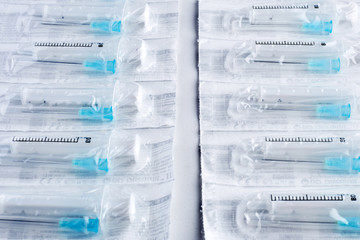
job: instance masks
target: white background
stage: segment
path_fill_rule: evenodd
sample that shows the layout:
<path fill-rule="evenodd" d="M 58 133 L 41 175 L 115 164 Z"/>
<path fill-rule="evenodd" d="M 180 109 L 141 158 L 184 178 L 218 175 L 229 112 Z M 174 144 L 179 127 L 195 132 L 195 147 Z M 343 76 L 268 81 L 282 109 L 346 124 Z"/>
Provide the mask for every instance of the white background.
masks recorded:
<path fill-rule="evenodd" d="M 178 43 L 178 68 L 177 91 L 177 115 L 174 156 L 175 160 L 174 165 L 174 171 L 175 177 L 172 200 L 170 236 L 170 240 L 196 240 L 201 238 L 200 231 L 201 222 L 200 219 L 200 197 L 201 193 L 200 182 L 199 139 L 198 114 L 198 84 L 197 61 L 197 0 L 179 0 L 180 21 Z"/>

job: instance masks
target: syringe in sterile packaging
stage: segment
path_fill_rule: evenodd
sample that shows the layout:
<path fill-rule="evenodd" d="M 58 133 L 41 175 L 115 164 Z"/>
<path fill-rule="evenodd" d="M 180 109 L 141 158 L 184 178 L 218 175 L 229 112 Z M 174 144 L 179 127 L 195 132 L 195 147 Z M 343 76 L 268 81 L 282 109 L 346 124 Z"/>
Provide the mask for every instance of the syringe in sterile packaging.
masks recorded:
<path fill-rule="evenodd" d="M 8 223 L 13 227 L 30 227 L 32 226 L 38 230 L 55 230 L 71 234 L 75 233 L 83 235 L 90 235 L 97 234 L 100 230 L 100 221 L 98 217 L 100 204 L 97 200 L 82 196 L 81 197 L 37 195 L 17 195 L 1 194 L 0 199 L 0 226 L 6 227 Z"/>
<path fill-rule="evenodd" d="M 148 161 L 154 161 L 152 154 L 153 148 L 152 142 L 147 142 L 141 135 L 135 134 L 124 134 L 124 132 L 115 131 L 111 132 L 104 131 L 100 132 L 89 132 L 85 133 L 77 132 L 26 132 L 22 133 L 18 132 L 9 132 L 0 134 L 1 138 L 0 143 L 0 165 L 2 169 L 11 168 L 20 168 L 24 167 L 28 168 L 35 167 L 39 167 L 45 171 L 49 169 L 65 170 L 71 172 L 89 172 L 97 174 L 105 174 L 109 173 L 113 175 L 134 172 L 144 167 Z"/>
<path fill-rule="evenodd" d="M 308 41 L 296 41 L 272 40 L 266 41 L 258 40 L 260 41 L 247 42 L 229 51 L 224 62 L 225 69 L 231 73 L 236 74 L 242 74 L 246 72 L 259 71 L 263 71 L 306 72 L 318 74 L 337 74 L 341 69 L 341 51 L 342 47 L 341 44 L 335 41 L 330 42 Z"/>
<path fill-rule="evenodd" d="M 360 172 L 360 151 L 356 149 L 356 144 L 352 138 L 340 137 L 318 137 L 316 136 L 310 137 L 268 136 L 270 137 L 257 138 L 239 146 L 233 146 L 231 149 L 231 166 L 236 173 L 242 173 L 247 175 L 257 171 L 262 171 L 266 169 L 266 171 L 277 171 L 281 168 L 293 168 L 300 171 L 304 171 L 323 170 L 329 173 L 356 173 Z"/>
<path fill-rule="evenodd" d="M 344 233 L 349 233 L 360 230 L 360 219 L 358 213 L 360 209 L 358 194 L 350 192 L 346 193 L 340 192 L 339 193 L 326 191 L 320 191 L 315 192 L 290 193 L 292 192 L 274 193 L 264 192 L 246 200 L 237 206 L 236 213 L 236 219 L 239 229 L 255 234 L 260 231 L 270 231 L 275 228 L 293 228 L 296 230 L 305 229 L 309 231 L 340 231 Z"/>
<path fill-rule="evenodd" d="M 334 4 L 332 3 L 321 1 L 308 1 L 310 2 L 295 3 L 255 5 L 250 6 L 237 11 L 229 11 L 224 14 L 222 18 L 222 24 L 225 30 L 235 33 L 245 31 L 260 31 L 283 32 L 294 32 L 310 34 L 330 35 L 333 30 L 333 20 L 335 17 Z"/>
<path fill-rule="evenodd" d="M 45 127 L 60 127 L 76 129 L 75 125 L 80 127 L 95 126 L 111 127 L 113 125 L 121 125 L 121 124 L 134 126 L 134 124 L 158 124 L 158 118 L 170 119 L 174 112 L 174 104 L 175 98 L 174 85 L 166 82 L 146 83 L 137 83 L 117 81 L 115 84 L 100 84 L 89 87 L 85 84 L 75 86 L 67 84 L 62 85 L 42 84 L 29 84 L 25 85 L 9 84 L 1 84 L 1 91 L 4 95 L 0 95 L 0 118 L 13 126 L 22 124 L 22 120 L 26 121 L 30 119 L 36 124 L 28 126 L 37 128 L 37 123 Z M 162 120 L 161 124 L 165 124 Z"/>
<path fill-rule="evenodd" d="M 95 42 L 87 41 L 48 41 L 44 42 L 36 41 L 38 42 L 20 43 L 15 46 L 11 45 L 12 51 L 6 48 L 8 44 L 1 44 L 2 54 L 6 60 L 1 70 L 4 76 L 15 76 L 18 74 L 25 74 L 29 76 L 33 74 L 37 74 L 57 71 L 68 74 L 104 74 L 110 75 L 116 73 L 116 57 L 118 41 Z"/>
<path fill-rule="evenodd" d="M 26 35 L 31 34 L 32 36 L 44 34 L 48 34 L 49 32 L 60 33 L 70 32 L 75 34 L 92 32 L 98 34 L 120 34 L 122 25 L 121 17 L 123 4 L 120 2 L 122 4 L 106 4 L 94 6 L 90 4 L 42 4 L 20 5 L 11 5 L 7 7 L 7 14 L 14 17 L 14 21 L 16 21 L 15 30 L 18 33 Z"/>
<path fill-rule="evenodd" d="M 342 89 L 319 87 L 295 87 L 281 86 L 277 87 L 267 86 L 253 86 L 246 89 L 238 94 L 234 94 L 230 99 L 227 113 L 234 119 L 256 118 L 258 116 L 274 118 L 284 118 L 311 119 L 320 119 L 347 120 L 351 117 L 353 100 L 350 92 Z"/>

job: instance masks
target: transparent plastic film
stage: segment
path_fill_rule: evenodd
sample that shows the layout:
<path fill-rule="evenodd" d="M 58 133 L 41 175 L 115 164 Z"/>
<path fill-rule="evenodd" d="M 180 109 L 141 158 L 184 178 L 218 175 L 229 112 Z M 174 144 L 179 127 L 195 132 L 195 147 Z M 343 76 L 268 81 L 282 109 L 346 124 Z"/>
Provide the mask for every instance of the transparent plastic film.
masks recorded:
<path fill-rule="evenodd" d="M 86 133 L 79 133 L 65 132 L 61 133 L 57 132 L 39 133 L 35 132 L 15 133 L 1 134 L 3 139 L 0 146 L 1 152 L 0 156 L 2 169 L 5 173 L 18 168 L 25 168 L 35 170 L 39 168 L 46 172 L 53 170 L 69 172 L 71 174 L 81 174 L 106 175 L 109 171 L 107 151 L 107 147 L 109 139 L 109 133 L 98 133 L 94 132 Z M 18 176 L 14 173 L 9 175 L 13 177 Z"/>
<path fill-rule="evenodd" d="M 123 81 L 127 81 L 131 80 L 136 81 L 165 81 L 174 80 L 176 77 L 177 64 L 176 66 L 176 42 L 173 38 L 155 39 L 147 39 L 145 40 L 133 38 L 125 38 L 125 37 L 120 40 L 118 51 L 119 72 L 119 76 Z"/>
<path fill-rule="evenodd" d="M 357 192 L 341 193 L 345 191 L 336 192 L 336 191 L 315 192 L 311 191 L 305 192 L 293 192 L 276 193 L 265 192 L 254 195 L 252 199 L 247 198 L 239 204 L 236 210 L 236 218 L 237 226 L 241 232 L 251 235 L 261 234 L 272 231 L 272 229 L 283 229 L 290 228 L 297 232 L 305 229 L 308 233 L 312 232 L 331 233 L 352 234 L 358 234 L 359 228 L 359 219 L 358 215 L 359 207 L 359 201 Z"/>
<path fill-rule="evenodd" d="M 68 85 L 57 85 L 55 89 L 53 85 L 44 85 L 40 86 L 35 84 L 20 86 L 8 84 L 3 85 L 3 93 L 1 101 L 1 114 L 3 120 L 14 120 L 14 125 L 21 124 L 21 119 L 28 118 L 45 126 L 61 126 L 66 123 L 72 123 L 77 126 L 85 126 L 89 124 L 93 124 L 106 127 L 116 123 L 120 126 L 130 126 L 144 124 L 156 124 L 165 122 L 164 119 L 172 122 L 175 111 L 174 103 L 175 99 L 174 84 L 163 82 L 152 84 L 121 83 L 119 80 L 115 85 L 99 85 L 91 88 L 79 85 L 75 87 Z"/>
<path fill-rule="evenodd" d="M 271 71 L 305 72 L 328 74 L 335 74 L 339 72 L 341 68 L 341 64 L 340 53 L 338 51 L 339 44 L 335 42 L 330 43 L 322 42 L 316 42 L 268 41 L 255 41 L 251 52 L 247 52 L 245 48 L 240 48 L 228 54 L 225 60 L 225 67 L 230 73 L 237 74 L 243 74 L 240 72 L 252 72 L 259 71 L 259 69 Z"/>
<path fill-rule="evenodd" d="M 233 138 L 232 144 L 204 144 L 202 147 L 204 168 L 211 173 L 223 175 L 228 174 L 240 177 L 249 176 L 256 176 L 261 173 L 265 179 L 266 174 L 297 172 L 302 173 L 308 173 L 314 172 L 318 174 L 321 173 L 336 176 L 340 176 L 356 174 L 360 172 L 359 163 L 359 150 L 357 147 L 358 138 L 350 136 L 335 137 L 330 137 L 323 133 L 315 134 L 311 134 L 299 133 L 298 136 L 289 134 L 270 134 L 267 136 L 255 136 L 251 138 L 244 138 L 240 140 L 235 140 L 235 134 L 230 135 L 229 138 Z M 210 138 L 205 134 L 205 138 Z M 204 141 L 211 141 L 206 139 Z M 305 178 L 304 174 L 301 176 Z"/>
<path fill-rule="evenodd" d="M 357 63 L 353 64 L 349 64 L 351 56 L 347 53 L 350 48 L 345 44 L 340 41 L 333 40 L 329 41 L 305 40 L 265 40 L 260 39 L 253 41 L 237 41 L 206 40 L 200 41 L 200 74 L 203 79 L 207 81 L 216 81 L 220 78 L 224 81 L 239 81 L 247 79 L 259 82 L 261 78 L 271 79 L 275 78 L 278 83 L 284 81 L 291 81 L 291 79 L 300 79 L 296 82 L 303 82 L 307 81 L 312 82 L 322 80 L 327 82 L 341 74 L 341 76 L 347 76 L 343 74 L 354 68 Z M 306 77 L 305 79 L 298 76 L 301 74 Z M 357 55 L 356 49 L 352 54 Z"/>
<path fill-rule="evenodd" d="M 3 20 L 1 27 L 8 35 L 3 37 L 3 39 L 10 40 L 16 40 L 26 37 L 33 37 L 58 36 L 65 35 L 69 37 L 72 35 L 81 36 L 91 35 L 96 36 L 111 36 L 124 34 L 134 36 L 163 37 L 167 33 L 175 37 L 177 26 L 178 13 L 176 2 L 162 2 L 134 1 L 131 0 L 127 1 L 112 1 L 101 4 L 88 3 L 71 3 L 67 2 L 60 4 L 51 3 L 25 4 L 6 4 L 2 3 L 3 9 L 0 16 Z"/>
<path fill-rule="evenodd" d="M 285 117 L 295 119 L 317 118 L 331 120 L 340 120 L 344 121 L 351 118 L 351 106 L 354 101 L 350 91 L 341 88 L 303 87 L 268 87 L 261 87 L 249 88 L 242 92 L 238 96 L 230 98 L 228 112 L 229 116 L 235 119 L 239 119 L 245 116 L 252 117 L 263 115 L 272 118 Z"/>
<path fill-rule="evenodd" d="M 101 6 L 93 6 L 88 4 L 84 5 L 73 5 L 65 4 L 61 5 L 55 4 L 32 4 L 28 5 L 22 4 L 13 4 L 6 5 L 3 9 L 3 14 L 4 24 L 3 28 L 10 34 L 7 38 L 16 37 L 28 37 L 45 36 L 59 34 L 67 34 L 72 33 L 80 35 L 83 34 L 118 34 L 121 32 L 122 18 L 121 14 L 122 14 L 123 5 L 120 1 L 119 4 L 105 4 Z"/>
<path fill-rule="evenodd" d="M 50 38 L 46 40 L 38 41 L 31 40 L 16 44 L 4 43 L 0 44 L 0 60 L 3 64 L 0 73 L 0 82 L 23 83 L 36 83 L 41 81 L 41 83 L 75 83 L 114 82 L 115 78 L 126 82 L 133 81 L 169 81 L 175 79 L 176 73 L 176 63 L 175 40 L 170 38 L 164 39 L 143 39 L 131 37 L 122 37 L 123 38 L 112 38 L 101 42 L 99 38 L 81 38 L 70 40 L 66 40 Z"/>
<path fill-rule="evenodd" d="M 114 75 L 117 71 L 117 50 L 118 40 L 114 40 L 103 42 L 97 42 L 77 40 L 71 41 L 56 41 L 52 40 L 21 43 L 17 45 L 3 44 L 1 46 L 2 52 L 3 66 L 1 70 L 2 81 L 10 81 L 15 78 L 22 78 L 29 82 L 40 77 L 47 79 L 55 78 L 59 81 L 65 81 L 76 76 L 92 78 L 95 77 L 105 78 Z M 14 51 L 9 51 L 9 47 L 13 47 Z"/>
<path fill-rule="evenodd" d="M 57 186 L 57 188 L 42 186 L 20 186 L 15 189 L 8 186 L 1 188 L 2 192 L 0 199 L 1 208 L 0 215 L 0 237 L 7 239 L 32 239 L 36 238 L 57 239 L 76 239 L 80 238 L 101 239 L 108 239 L 123 238 L 132 239 L 134 235 L 145 233 L 154 237 L 164 233 L 164 229 L 168 228 L 168 223 L 160 220 L 156 226 L 148 225 L 160 217 L 166 217 L 170 199 L 168 186 L 163 184 L 157 187 L 157 193 L 150 193 L 145 187 L 134 184 L 130 187 L 125 185 L 103 185 L 96 187 L 87 185 L 79 186 Z M 19 195 L 17 191 L 22 191 Z"/>
<path fill-rule="evenodd" d="M 100 225 L 101 201 L 102 191 L 98 189 L 92 192 L 75 193 L 71 196 L 55 192 L 51 194 L 35 194 L 25 193 L 21 195 L 3 192 L 1 196 L 1 201 L 0 224 L 1 228 L 8 228 L 0 236 L 4 236 L 10 229 L 21 232 L 27 229 L 29 231 L 35 228 L 37 232 L 47 231 L 50 236 L 54 237 L 63 234 L 68 237 L 77 237 L 94 236 L 100 233 Z M 11 234 L 5 237 L 11 238 Z"/>
<path fill-rule="evenodd" d="M 226 1 L 221 4 L 218 2 L 202 3 L 200 13 L 200 34 L 205 37 L 214 38 L 238 38 L 245 33 L 254 33 L 259 34 L 271 32 L 275 34 L 282 33 L 290 34 L 323 35 L 329 35 L 333 33 L 334 25 L 336 26 L 338 15 L 336 10 L 337 6 L 333 1 L 294 1 L 282 2 L 278 1 L 266 2 L 254 1 L 251 3 L 245 3 Z M 216 33 L 221 33 L 223 36 L 217 36 Z M 347 15 L 351 14 L 350 10 Z"/>

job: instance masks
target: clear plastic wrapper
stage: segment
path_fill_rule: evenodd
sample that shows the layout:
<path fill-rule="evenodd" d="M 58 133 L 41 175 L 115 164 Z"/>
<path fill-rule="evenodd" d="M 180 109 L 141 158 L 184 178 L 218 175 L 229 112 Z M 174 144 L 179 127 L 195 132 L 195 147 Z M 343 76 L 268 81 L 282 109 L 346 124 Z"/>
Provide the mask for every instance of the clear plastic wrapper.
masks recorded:
<path fill-rule="evenodd" d="M 33 186 L 25 188 L 19 187 L 15 189 L 7 187 L 1 187 L 0 237 L 4 239 L 14 239 L 18 240 L 29 239 L 138 239 L 164 238 L 168 235 L 170 194 L 169 186 L 163 184 L 155 187 L 157 191 L 151 193 L 144 187 L 135 185 L 131 187 L 110 185 L 99 187 L 84 186 L 80 188 L 72 187 L 62 187 L 52 188 Z"/>
<path fill-rule="evenodd" d="M 206 39 L 200 40 L 200 50 L 199 65 L 201 81 L 244 82 L 262 82 L 264 78 L 273 82 L 280 83 L 288 81 L 293 82 L 329 81 L 338 78 L 348 79 L 351 74 L 358 71 L 359 55 L 359 47 L 355 38 L 349 38 L 345 41 L 333 40 L 318 40 L 315 38 L 304 38 L 300 41 L 299 38 L 267 38 L 259 38 L 252 40 L 226 41 L 224 40 L 210 40 Z"/>
<path fill-rule="evenodd" d="M 349 35 L 358 32 L 359 20 L 359 4 L 351 0 L 337 1 L 328 0 L 312 1 L 300 1 L 296 0 L 284 1 L 269 1 L 257 0 L 244 2 L 232 0 L 226 0 L 224 1 L 200 1 L 200 14 L 199 29 L 201 38 L 232 39 L 237 39 L 249 34 L 266 36 L 270 33 L 272 34 L 313 35 Z"/>
<path fill-rule="evenodd" d="M 357 129 L 359 122 L 359 105 L 356 97 L 359 96 L 357 85 L 348 84 L 338 85 L 339 84 L 313 85 L 309 86 L 301 85 L 284 85 L 236 84 L 230 83 L 226 84 L 205 82 L 200 85 L 200 122 L 203 130 L 293 130 L 297 129 L 316 130 L 350 130 Z"/>
<path fill-rule="evenodd" d="M 165 126 L 173 126 L 175 114 L 175 82 L 128 83 L 124 83 L 118 80 L 115 85 L 111 84 L 100 84 L 89 87 L 88 84 L 77 84 L 76 86 L 68 84 L 58 85 L 49 84 L 45 85 L 37 84 L 18 85 L 14 84 L 1 84 L 0 111 L 1 130 L 39 130 L 43 131 L 52 130 L 87 130 L 112 129 L 113 127 L 126 128 L 156 127 Z"/>
<path fill-rule="evenodd" d="M 350 132 L 301 132 L 202 132 L 201 137 L 202 167 L 202 177 L 205 182 L 230 185 L 253 186 L 263 185 L 268 186 L 329 186 L 348 184 L 358 184 L 360 180 L 360 150 L 359 145 L 360 135 Z"/>
<path fill-rule="evenodd" d="M 74 35 L 82 36 L 91 35 L 117 35 L 122 34 L 138 36 L 156 37 L 163 37 L 176 36 L 177 29 L 178 13 L 177 2 L 158 2 L 136 1 L 131 0 L 127 1 L 113 1 L 101 4 L 78 2 L 71 3 L 67 2 L 61 4 L 57 3 L 10 3 L 1 3 L 0 17 L 1 21 L 0 29 L 5 35 L 1 37 L 2 41 L 16 41 L 22 38 L 31 37 L 58 37 L 64 35 L 71 37 Z"/>
<path fill-rule="evenodd" d="M 171 80 L 175 78 L 176 72 L 175 39 L 166 39 L 144 40 L 137 38 L 129 38 L 125 37 L 108 39 L 104 41 L 97 41 L 97 38 L 90 38 L 85 39 L 83 38 L 68 40 L 63 40 L 63 38 L 37 41 L 32 40 L 18 43 L 4 43 L 0 44 L 0 61 L 1 65 L 0 74 L 0 81 L 5 82 L 19 83 L 34 82 L 48 83 L 107 82 L 112 82 L 116 79 L 120 78 L 124 81 L 143 80 Z"/>
<path fill-rule="evenodd" d="M 172 158 L 173 128 L 160 129 L 119 130 L 107 131 L 67 132 L 0 132 L 0 155 L 1 177 L 0 182 L 9 184 L 32 184 L 36 183 L 47 184 L 67 184 L 76 182 L 77 184 L 94 183 L 154 183 L 172 181 Z"/>
<path fill-rule="evenodd" d="M 356 239 L 360 237 L 358 209 L 359 211 L 359 193 L 356 188 L 352 186 L 334 188 L 306 188 L 302 189 L 284 188 L 266 188 L 251 189 L 247 188 L 212 185 L 205 184 L 206 192 L 203 197 L 204 201 L 203 207 L 203 211 L 205 234 L 206 239 L 277 239 L 281 240 L 286 239 Z"/>

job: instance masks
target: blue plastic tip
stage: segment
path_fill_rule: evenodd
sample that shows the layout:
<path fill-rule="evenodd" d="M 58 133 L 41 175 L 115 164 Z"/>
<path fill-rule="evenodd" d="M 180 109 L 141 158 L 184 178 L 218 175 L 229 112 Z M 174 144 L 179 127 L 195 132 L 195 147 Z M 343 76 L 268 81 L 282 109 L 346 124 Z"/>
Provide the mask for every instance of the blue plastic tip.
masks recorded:
<path fill-rule="evenodd" d="M 108 121 L 112 121 L 113 119 L 113 114 L 112 107 L 108 108 L 101 108 L 100 110 L 96 111 L 94 108 L 90 107 L 84 107 L 79 110 L 79 116 L 80 116 L 86 119 L 95 120 Z"/>
<path fill-rule="evenodd" d="M 78 232 L 87 233 L 91 232 L 94 233 L 98 233 L 99 231 L 99 219 L 97 218 L 62 218 L 59 222 L 59 224 L 60 228 L 69 229 Z"/>
<path fill-rule="evenodd" d="M 331 34 L 333 30 L 333 22 L 332 20 L 330 21 L 324 21 L 326 22 L 320 21 L 310 23 L 306 23 L 302 24 L 302 30 L 305 32 L 316 34 Z"/>
<path fill-rule="evenodd" d="M 97 71 L 110 72 L 113 74 L 115 74 L 116 70 L 116 61 L 115 59 L 111 61 L 95 60 L 90 60 L 84 61 L 83 66 L 87 68 L 91 68 L 97 70 Z"/>
<path fill-rule="evenodd" d="M 121 32 L 121 21 L 93 21 L 95 22 L 91 22 L 90 27 L 91 25 L 91 28 L 107 32 Z"/>
<path fill-rule="evenodd" d="M 347 227 L 356 228 L 360 229 L 360 218 L 358 217 L 349 217 L 351 218 L 346 218 L 346 221 L 338 221 L 338 225 L 343 227 Z"/>
<path fill-rule="evenodd" d="M 351 170 L 352 168 L 352 159 L 350 158 L 334 157 L 330 157 L 325 159 L 325 169 L 330 170 L 341 171 L 345 171 L 347 172 Z"/>
<path fill-rule="evenodd" d="M 337 73 L 340 71 L 341 67 L 341 63 L 340 58 L 336 58 L 338 59 L 313 59 L 308 61 L 308 70 L 313 72 L 326 73 Z"/>
<path fill-rule="evenodd" d="M 355 172 L 356 171 L 360 172 L 360 157 L 356 158 L 354 158 L 352 162 L 352 168 Z"/>
<path fill-rule="evenodd" d="M 317 117 L 324 118 L 328 118 L 345 120 L 349 119 L 351 115 L 351 106 L 350 104 L 346 105 L 328 104 L 319 104 L 317 107 L 316 111 Z"/>
<path fill-rule="evenodd" d="M 88 170 L 89 171 L 101 171 L 108 172 L 109 170 L 108 165 L 108 161 L 106 158 L 102 159 L 99 159 L 97 163 L 94 158 L 82 158 L 80 159 L 73 159 L 72 164 L 73 162 L 73 166 Z"/>

